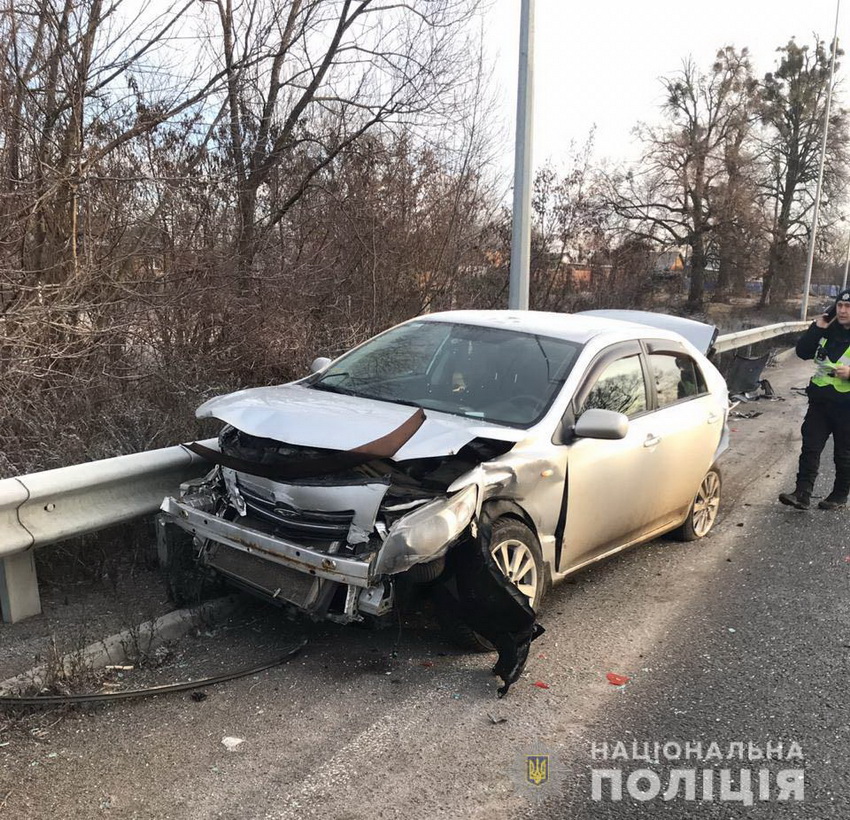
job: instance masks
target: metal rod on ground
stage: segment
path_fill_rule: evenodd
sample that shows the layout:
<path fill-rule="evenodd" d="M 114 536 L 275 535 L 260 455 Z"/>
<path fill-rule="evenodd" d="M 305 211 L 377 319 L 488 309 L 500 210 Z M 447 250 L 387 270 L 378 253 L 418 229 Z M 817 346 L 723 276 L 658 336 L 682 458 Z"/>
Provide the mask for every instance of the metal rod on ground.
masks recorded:
<path fill-rule="evenodd" d="M 820 160 L 809 247 L 802 299 L 800 319 L 805 321 L 808 311 L 808 300 L 816 239 L 819 207 L 820 203 L 827 141 L 834 71 L 837 48 L 837 32 L 840 4 L 840 0 L 836 0 L 836 8 L 835 25 L 830 64 L 830 70 L 824 121 Z"/>
<path fill-rule="evenodd" d="M 509 302 L 509 309 L 529 309 L 530 230 L 530 214 L 532 159 L 533 109 L 533 50 L 534 28 L 534 0 L 522 0 L 520 27 L 514 183 Z"/>

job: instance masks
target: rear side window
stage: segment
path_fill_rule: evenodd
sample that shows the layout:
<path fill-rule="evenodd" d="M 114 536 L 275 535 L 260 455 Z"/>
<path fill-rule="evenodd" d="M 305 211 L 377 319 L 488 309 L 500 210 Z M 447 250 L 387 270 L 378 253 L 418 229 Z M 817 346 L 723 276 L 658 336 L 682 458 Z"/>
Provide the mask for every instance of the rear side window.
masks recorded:
<path fill-rule="evenodd" d="M 703 375 L 697 363 L 689 356 L 684 354 L 664 353 L 649 354 L 649 363 L 656 389 L 658 407 L 662 408 L 691 397 L 707 393 L 707 386 Z"/>
<path fill-rule="evenodd" d="M 639 356 L 635 355 L 613 361 L 605 368 L 589 392 L 579 412 L 594 408 L 610 410 L 632 416 L 645 411 L 647 407 L 645 384 Z"/>

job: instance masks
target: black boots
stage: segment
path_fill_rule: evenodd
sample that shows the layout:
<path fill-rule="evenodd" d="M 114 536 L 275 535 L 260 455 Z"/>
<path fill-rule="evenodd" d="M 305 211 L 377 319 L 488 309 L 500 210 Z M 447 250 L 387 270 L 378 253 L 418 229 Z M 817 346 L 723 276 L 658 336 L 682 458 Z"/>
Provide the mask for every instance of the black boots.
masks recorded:
<path fill-rule="evenodd" d="M 806 510 L 810 508 L 810 494 L 796 489 L 793 493 L 781 493 L 779 496 L 779 501 L 784 504 L 802 510 Z M 820 503 L 825 503 L 825 501 Z"/>
<path fill-rule="evenodd" d="M 824 499 L 819 502 L 818 507 L 824 510 L 834 510 L 844 508 L 847 503 L 847 495 L 838 494 L 833 491 Z"/>
<path fill-rule="evenodd" d="M 784 504 L 800 510 L 808 510 L 810 507 L 810 493 L 798 489 L 791 493 L 781 493 L 779 496 L 779 501 Z M 834 510 L 846 507 L 848 498 L 846 494 L 839 494 L 834 491 L 818 503 L 818 508 L 825 510 Z"/>

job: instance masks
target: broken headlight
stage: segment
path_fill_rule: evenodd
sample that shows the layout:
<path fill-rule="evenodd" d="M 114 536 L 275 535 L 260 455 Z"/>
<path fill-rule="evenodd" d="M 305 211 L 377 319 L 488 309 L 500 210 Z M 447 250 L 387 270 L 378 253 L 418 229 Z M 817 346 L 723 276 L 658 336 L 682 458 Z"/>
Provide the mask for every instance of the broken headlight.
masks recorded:
<path fill-rule="evenodd" d="M 393 524 L 379 553 L 375 569 L 376 573 L 395 573 L 405 571 L 415 564 L 436 559 L 445 553 L 450 545 L 460 536 L 472 520 L 477 505 L 477 486 L 471 485 L 448 498 L 432 501 L 400 519 Z"/>

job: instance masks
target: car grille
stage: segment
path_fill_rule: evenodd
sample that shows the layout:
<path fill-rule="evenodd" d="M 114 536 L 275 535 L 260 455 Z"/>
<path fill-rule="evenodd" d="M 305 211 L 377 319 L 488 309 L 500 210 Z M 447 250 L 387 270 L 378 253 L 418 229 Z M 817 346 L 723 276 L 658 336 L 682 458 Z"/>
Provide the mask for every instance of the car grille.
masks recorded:
<path fill-rule="evenodd" d="M 208 565 L 226 575 L 242 581 L 274 598 L 278 598 L 292 603 L 305 609 L 313 600 L 318 583 L 314 577 L 283 566 L 273 561 L 220 544 L 206 558 Z"/>
<path fill-rule="evenodd" d="M 240 491 L 248 509 L 253 515 L 266 522 L 273 524 L 276 531 L 292 536 L 333 541 L 346 539 L 354 516 L 354 510 L 326 512 L 322 511 L 312 511 L 299 509 L 278 501 L 269 500 L 247 490 L 242 486 Z"/>

